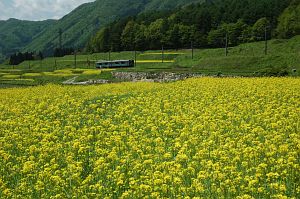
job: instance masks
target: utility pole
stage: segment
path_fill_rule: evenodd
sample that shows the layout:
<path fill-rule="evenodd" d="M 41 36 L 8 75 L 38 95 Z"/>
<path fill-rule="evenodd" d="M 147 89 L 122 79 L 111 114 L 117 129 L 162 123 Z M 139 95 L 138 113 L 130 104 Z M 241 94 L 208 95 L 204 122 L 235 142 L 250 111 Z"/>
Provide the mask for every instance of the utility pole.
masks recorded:
<path fill-rule="evenodd" d="M 109 68 L 113 67 L 112 66 L 111 59 L 111 48 L 108 53 L 109 64 Z"/>
<path fill-rule="evenodd" d="M 162 63 L 164 63 L 164 46 L 162 44 Z"/>
<path fill-rule="evenodd" d="M 265 26 L 265 50 L 264 51 L 266 56 L 268 52 L 268 44 L 267 31 L 267 26 Z"/>
<path fill-rule="evenodd" d="M 228 54 L 228 33 L 226 33 L 225 44 L 225 56 L 229 55 Z"/>
<path fill-rule="evenodd" d="M 137 63 L 137 53 L 135 48 L 134 55 L 134 63 L 135 67 L 137 65 L 136 61 Z"/>
<path fill-rule="evenodd" d="M 191 41 L 191 45 L 192 55 L 192 59 L 194 59 L 194 52 L 193 41 Z"/>
<path fill-rule="evenodd" d="M 77 67 L 77 51 L 75 47 L 74 54 L 74 58 L 75 70 Z"/>

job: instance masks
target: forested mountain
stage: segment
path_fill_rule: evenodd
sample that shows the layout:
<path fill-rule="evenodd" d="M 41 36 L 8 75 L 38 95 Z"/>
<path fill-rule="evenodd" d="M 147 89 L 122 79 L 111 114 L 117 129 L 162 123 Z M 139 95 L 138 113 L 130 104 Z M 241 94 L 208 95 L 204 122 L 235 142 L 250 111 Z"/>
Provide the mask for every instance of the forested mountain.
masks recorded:
<path fill-rule="evenodd" d="M 62 45 L 66 48 L 71 48 L 84 47 L 89 39 L 93 35 L 101 28 L 117 19 L 121 19 L 128 16 L 140 14 L 139 13 L 151 10 L 171 10 L 179 6 L 186 5 L 190 3 L 204 1 L 202 0 L 167 0 L 163 1 L 159 0 L 96 0 L 95 2 L 87 3 L 80 6 L 70 13 L 58 21 L 52 20 L 37 22 L 24 21 L 13 19 L 5 21 L 0 21 L 0 63 L 3 58 L 2 54 L 10 54 L 19 50 L 28 51 L 42 51 L 47 55 L 52 55 L 55 48 L 59 47 L 59 32 L 61 29 L 62 37 Z"/>
<path fill-rule="evenodd" d="M 25 21 L 14 19 L 10 19 L 6 21 L 0 21 L 0 63 L 5 57 L 4 55 L 10 54 L 23 49 L 24 47 L 35 39 L 38 35 L 43 33 L 45 29 L 54 24 L 56 22 L 53 20 L 49 20 L 36 22 L 32 21 Z"/>
<path fill-rule="evenodd" d="M 121 19 L 128 16 L 136 15 L 146 10 L 161 9 L 172 9 L 178 6 L 194 2 L 200 2 L 203 0 L 169 0 L 163 1 L 159 0 L 98 0 L 94 2 L 83 4 L 69 14 L 57 21 L 54 25 L 50 27 L 25 48 L 29 51 L 43 51 L 47 54 L 51 54 L 54 48 L 59 47 L 59 30 L 62 30 L 62 46 L 68 48 L 75 48 L 84 47 L 91 36 L 97 32 L 101 28 L 117 19 Z"/>
<path fill-rule="evenodd" d="M 148 0 L 146 5 L 145 7 L 145 11 L 162 10 L 171 10 L 177 7 L 179 7 L 191 4 L 191 3 L 195 3 L 199 2 L 201 3 L 207 1 L 211 1 L 209 0 Z"/>
<path fill-rule="evenodd" d="M 190 46 L 192 41 L 195 47 L 223 47 L 227 36 L 228 44 L 232 46 L 242 43 L 263 40 L 266 32 L 268 39 L 271 37 L 288 37 L 299 34 L 299 0 L 208 0 L 200 4 L 195 4 L 171 11 L 153 12 L 145 13 L 117 21 L 101 29 L 89 42 L 86 49 L 91 52 L 106 51 L 110 50 L 114 51 L 131 50 L 135 49 L 139 50 L 160 49 L 162 45 L 168 48 L 185 48 Z"/>
<path fill-rule="evenodd" d="M 95 2 L 87 3 L 80 6 L 60 20 L 50 20 L 39 22 L 22 21 L 13 19 L 6 21 L 0 21 L 0 60 L 4 58 L 1 54 L 9 54 L 19 50 L 33 52 L 41 51 L 46 55 L 53 55 L 54 49 L 60 47 L 59 33 L 61 33 L 62 48 L 82 48 L 86 46 L 88 51 L 131 50 L 135 48 L 141 50 L 161 48 L 161 44 L 171 48 L 178 48 L 187 47 L 192 41 L 195 47 L 220 46 L 224 44 L 224 34 L 228 34 L 229 45 L 235 45 L 239 43 L 258 40 L 262 39 L 266 25 L 268 29 L 268 36 L 289 37 L 299 33 L 299 0 L 162 0 L 96 0 Z"/>

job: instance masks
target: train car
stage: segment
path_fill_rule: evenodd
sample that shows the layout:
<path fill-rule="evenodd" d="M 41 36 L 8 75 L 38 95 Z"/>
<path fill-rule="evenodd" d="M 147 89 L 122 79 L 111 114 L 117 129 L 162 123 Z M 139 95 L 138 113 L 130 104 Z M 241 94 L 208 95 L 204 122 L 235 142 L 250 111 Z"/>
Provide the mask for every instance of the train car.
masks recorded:
<path fill-rule="evenodd" d="M 96 64 L 96 68 L 100 69 L 105 68 L 115 68 L 130 67 L 134 67 L 135 63 L 134 65 L 134 60 L 116 60 L 112 61 L 97 61 Z"/>

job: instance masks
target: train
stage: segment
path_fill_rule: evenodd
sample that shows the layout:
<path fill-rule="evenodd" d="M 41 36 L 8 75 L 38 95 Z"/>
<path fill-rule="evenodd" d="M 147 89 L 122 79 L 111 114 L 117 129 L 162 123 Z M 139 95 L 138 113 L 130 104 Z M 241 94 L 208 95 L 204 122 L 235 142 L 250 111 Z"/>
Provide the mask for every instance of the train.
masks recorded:
<path fill-rule="evenodd" d="M 135 65 L 135 64 L 134 60 L 115 60 L 111 61 L 97 61 L 96 64 L 96 68 L 100 69 L 105 68 L 117 68 L 130 67 L 134 67 Z"/>

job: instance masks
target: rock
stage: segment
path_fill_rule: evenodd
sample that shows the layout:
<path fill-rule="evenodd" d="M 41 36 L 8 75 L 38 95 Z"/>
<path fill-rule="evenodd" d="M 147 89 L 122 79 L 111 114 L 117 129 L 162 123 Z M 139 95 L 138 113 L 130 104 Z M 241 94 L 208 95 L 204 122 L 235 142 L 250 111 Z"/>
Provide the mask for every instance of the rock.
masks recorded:
<path fill-rule="evenodd" d="M 136 72 L 112 72 L 114 78 L 116 78 L 122 80 L 132 81 L 137 82 L 137 81 L 150 82 L 169 82 L 181 80 L 193 77 L 198 77 L 202 76 L 202 75 L 190 73 L 184 73 L 180 74 L 167 72 L 156 73 Z"/>
<path fill-rule="evenodd" d="M 109 83 L 109 81 L 104 79 L 92 80 L 90 80 L 82 82 L 75 82 L 75 81 L 77 77 L 73 78 L 64 82 L 63 83 L 63 84 L 68 85 L 85 85 L 100 84 L 105 84 Z"/>
<path fill-rule="evenodd" d="M 112 72 L 113 77 L 117 79 L 125 81 L 140 82 L 158 82 L 160 83 L 177 81 L 182 80 L 189 78 L 196 77 L 202 77 L 203 75 L 192 73 L 182 73 L 182 74 L 167 72 L 156 73 L 144 72 Z M 82 82 L 75 82 L 75 81 L 77 77 L 73 77 L 73 78 L 63 82 L 63 84 L 70 85 L 84 85 L 101 84 L 105 84 L 109 83 L 109 80 L 102 79 L 94 80 L 90 80 Z"/>

